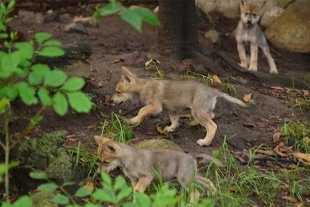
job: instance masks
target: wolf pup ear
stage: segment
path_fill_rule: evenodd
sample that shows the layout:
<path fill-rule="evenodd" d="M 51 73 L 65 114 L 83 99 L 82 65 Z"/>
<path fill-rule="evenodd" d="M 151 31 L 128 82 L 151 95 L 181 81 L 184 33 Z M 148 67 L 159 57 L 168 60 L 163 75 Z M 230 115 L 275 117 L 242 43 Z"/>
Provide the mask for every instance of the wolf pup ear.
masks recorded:
<path fill-rule="evenodd" d="M 260 5 L 259 3 L 259 9 L 261 10 L 263 8 L 267 1 L 263 1 Z"/>
<path fill-rule="evenodd" d="M 122 79 L 126 82 L 132 84 L 136 83 L 135 82 L 135 78 L 136 78 L 134 74 L 127 68 L 124 66 L 121 67 L 122 73 Z"/>
<path fill-rule="evenodd" d="M 242 7 L 246 4 L 247 4 L 246 0 L 241 0 L 240 3 L 240 7 Z"/>
<path fill-rule="evenodd" d="M 121 156 L 122 151 L 120 146 L 116 143 L 108 143 L 104 146 L 107 151 L 112 154 L 116 156 Z"/>
<path fill-rule="evenodd" d="M 108 141 L 111 139 L 99 136 L 94 136 L 94 138 L 97 144 L 100 145 L 107 141 Z"/>

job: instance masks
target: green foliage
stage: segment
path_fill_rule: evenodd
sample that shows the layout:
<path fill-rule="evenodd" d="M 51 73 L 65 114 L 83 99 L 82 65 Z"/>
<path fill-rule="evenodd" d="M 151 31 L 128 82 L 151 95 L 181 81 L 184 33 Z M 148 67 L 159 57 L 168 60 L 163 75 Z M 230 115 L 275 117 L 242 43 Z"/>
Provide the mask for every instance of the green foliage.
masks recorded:
<path fill-rule="evenodd" d="M 155 26 L 159 26 L 160 24 L 159 20 L 158 19 L 155 14 L 148 9 L 144 8 L 140 8 L 128 9 L 124 7 L 121 3 L 116 0 L 110 0 L 110 2 L 106 4 L 97 10 L 93 15 L 93 17 L 98 18 L 120 13 L 121 19 L 128 23 L 137 30 L 137 31 L 142 32 L 142 23 L 145 22 L 151 25 Z"/>
<path fill-rule="evenodd" d="M 133 126 L 129 124 L 126 118 L 119 115 L 113 112 L 111 114 L 111 118 L 104 121 L 101 134 L 106 134 L 108 138 L 109 137 L 118 141 L 119 142 L 126 142 L 131 139 L 131 138 L 133 135 L 132 130 Z"/>

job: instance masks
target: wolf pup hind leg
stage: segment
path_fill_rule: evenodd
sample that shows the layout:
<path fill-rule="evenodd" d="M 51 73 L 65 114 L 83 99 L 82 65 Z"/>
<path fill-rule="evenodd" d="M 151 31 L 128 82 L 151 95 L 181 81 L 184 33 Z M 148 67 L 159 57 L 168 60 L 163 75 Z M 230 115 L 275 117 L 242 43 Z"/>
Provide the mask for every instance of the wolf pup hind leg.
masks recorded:
<path fill-rule="evenodd" d="M 257 71 L 258 46 L 263 52 L 267 59 L 269 66 L 269 74 L 278 74 L 278 71 L 273 58 L 272 59 L 267 41 L 263 33 L 258 24 L 259 22 L 260 16 L 259 14 L 261 10 L 266 3 L 266 1 L 262 2 L 261 4 L 249 3 L 245 0 L 241 0 L 240 7 L 241 17 L 240 15 L 240 20 L 236 29 L 236 34 L 237 49 L 239 54 L 240 62 L 240 66 L 249 70 L 253 71 Z M 250 50 L 251 54 L 250 63 L 249 68 L 246 60 L 246 53 L 244 44 L 248 42 L 250 43 Z"/>

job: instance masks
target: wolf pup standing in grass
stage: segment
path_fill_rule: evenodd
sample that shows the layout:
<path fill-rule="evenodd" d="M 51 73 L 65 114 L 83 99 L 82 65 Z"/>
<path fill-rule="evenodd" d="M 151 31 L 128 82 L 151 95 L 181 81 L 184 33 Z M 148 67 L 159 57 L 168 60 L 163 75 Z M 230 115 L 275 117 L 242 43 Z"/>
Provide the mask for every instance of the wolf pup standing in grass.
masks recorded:
<path fill-rule="evenodd" d="M 240 61 L 240 66 L 249 70 L 253 71 L 257 71 L 258 46 L 261 48 L 268 61 L 269 67 L 270 68 L 269 73 L 272 74 L 278 74 L 278 71 L 273 58 L 272 59 L 267 41 L 263 33 L 258 24 L 259 22 L 260 16 L 259 14 L 261 10 L 266 3 L 266 0 L 260 4 L 248 3 L 244 0 L 241 0 L 240 9 L 241 17 L 235 32 L 236 37 L 237 45 Z M 250 64 L 248 68 L 245 48 L 244 44 L 250 42 L 250 49 L 251 53 Z"/>
<path fill-rule="evenodd" d="M 181 115 L 183 110 L 190 108 L 193 119 L 190 124 L 192 125 L 196 125 L 200 124 L 205 127 L 207 133 L 204 139 L 200 139 L 196 142 L 201 146 L 210 145 L 215 135 L 217 125 L 212 120 L 215 115 L 212 111 L 215 107 L 218 97 L 222 97 L 229 102 L 245 107 L 247 106 L 245 103 L 238 99 L 228 95 L 197 81 L 189 80 L 179 80 L 145 79 L 137 78 L 131 71 L 122 65 L 122 77 L 118 82 L 116 86 L 116 94 L 113 95 L 112 99 L 115 104 L 119 104 L 130 99 L 134 93 L 138 94 L 140 96 L 140 100 L 146 104 L 145 106 L 140 109 L 137 115 L 129 120 L 130 124 L 138 124 L 145 117 L 149 115 L 161 113 L 164 107 L 168 110 L 171 123 L 171 125 L 164 128 L 164 131 L 169 132 L 175 131 L 178 128 L 179 124 L 178 120 Z"/>
<path fill-rule="evenodd" d="M 94 136 L 95 140 L 99 146 L 98 155 L 100 162 L 100 171 L 104 171 L 108 173 L 115 168 L 120 167 L 124 173 L 131 181 L 134 191 L 144 192 L 154 179 L 161 179 L 164 181 L 168 181 L 177 178 L 178 182 L 188 191 L 190 190 L 190 186 L 193 182 L 199 184 L 208 189 L 211 194 L 215 194 L 217 190 L 212 182 L 208 179 L 197 174 L 197 166 L 196 159 L 190 155 L 183 152 L 171 150 L 152 150 L 140 149 L 123 143 L 119 143 L 107 138 L 99 136 Z M 192 202 L 199 197 L 199 192 L 196 190 L 191 190 L 190 201 Z M 206 159 L 213 161 L 219 166 L 223 166 L 222 162 L 211 156 L 206 155 Z M 156 177 L 160 175 L 160 178 Z"/>

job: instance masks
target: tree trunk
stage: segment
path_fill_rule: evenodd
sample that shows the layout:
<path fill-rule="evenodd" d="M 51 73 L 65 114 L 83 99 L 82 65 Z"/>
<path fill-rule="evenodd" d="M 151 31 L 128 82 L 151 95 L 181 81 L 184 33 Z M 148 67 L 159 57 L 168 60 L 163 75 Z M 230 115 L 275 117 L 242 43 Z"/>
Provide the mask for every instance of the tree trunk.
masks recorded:
<path fill-rule="evenodd" d="M 199 49 L 198 39 L 195 16 L 196 14 L 195 0 L 159 0 L 159 18 L 162 25 L 158 35 L 158 40 L 157 45 L 158 49 L 161 54 L 166 56 L 170 56 L 183 59 L 189 56 L 190 51 Z"/>

